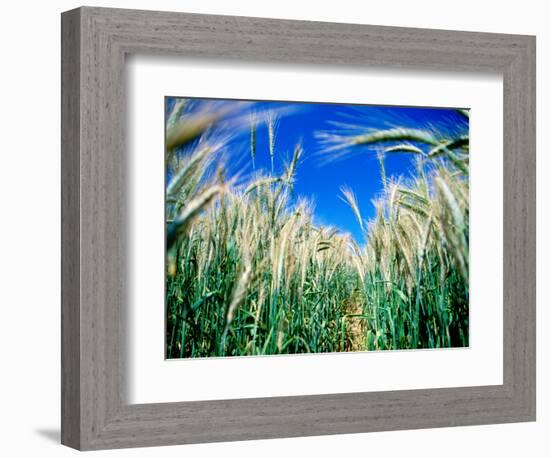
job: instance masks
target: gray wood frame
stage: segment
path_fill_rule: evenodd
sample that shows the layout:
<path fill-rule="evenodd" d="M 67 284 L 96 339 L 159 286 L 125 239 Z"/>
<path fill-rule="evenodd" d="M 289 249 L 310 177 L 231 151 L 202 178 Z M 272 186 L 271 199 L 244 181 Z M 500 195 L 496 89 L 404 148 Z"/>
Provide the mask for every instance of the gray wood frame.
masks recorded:
<path fill-rule="evenodd" d="M 62 443 L 81 450 L 347 433 L 525 421 L 535 420 L 535 37 L 527 36 L 418 29 L 83 7 L 62 13 Z M 504 82 L 504 385 L 454 388 L 136 405 L 127 404 L 125 393 L 124 341 L 125 329 L 125 226 L 125 56 L 133 52 L 261 61 L 359 66 L 388 66 L 456 71 L 463 70 L 503 73 Z"/>

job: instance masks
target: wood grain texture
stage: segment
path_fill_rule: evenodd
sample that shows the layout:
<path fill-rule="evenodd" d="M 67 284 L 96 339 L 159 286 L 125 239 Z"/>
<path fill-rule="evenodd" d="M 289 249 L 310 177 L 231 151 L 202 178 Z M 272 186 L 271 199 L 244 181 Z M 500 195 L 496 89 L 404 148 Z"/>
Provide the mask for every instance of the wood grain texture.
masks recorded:
<path fill-rule="evenodd" d="M 80 450 L 299 436 L 524 421 L 535 419 L 535 37 L 525 36 L 189 14 L 85 7 L 62 14 L 62 178 L 62 380 L 62 443 Z M 127 169 L 124 56 L 137 53 L 303 65 L 332 65 L 362 67 L 390 67 L 503 73 L 504 81 L 504 385 L 491 386 L 176 403 L 131 405 L 126 400 L 125 338 L 127 301 L 126 234 Z"/>
<path fill-rule="evenodd" d="M 80 313 L 80 281 L 79 277 L 80 261 L 79 245 L 80 229 L 79 201 L 80 191 L 79 183 L 80 179 L 80 46 L 80 16 L 78 11 L 70 11 L 63 17 L 61 33 L 61 116 L 62 120 L 61 141 L 61 242 L 62 269 L 61 274 L 61 371 L 61 439 L 62 443 L 76 448 L 80 446 Z"/>

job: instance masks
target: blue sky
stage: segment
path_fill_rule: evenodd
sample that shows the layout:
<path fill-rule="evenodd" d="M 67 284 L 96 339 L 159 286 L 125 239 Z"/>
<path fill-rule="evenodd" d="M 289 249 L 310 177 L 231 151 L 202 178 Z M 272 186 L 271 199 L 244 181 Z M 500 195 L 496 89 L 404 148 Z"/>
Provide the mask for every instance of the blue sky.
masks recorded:
<path fill-rule="evenodd" d="M 363 218 L 372 219 L 375 210 L 372 201 L 382 191 L 382 186 L 379 165 L 374 147 L 357 147 L 343 151 L 336 160 L 326 160 L 336 157 L 336 153 L 322 152 L 326 148 L 315 133 L 321 132 L 350 133 L 363 133 L 371 129 L 386 129 L 394 127 L 429 129 L 444 136 L 467 132 L 468 126 L 466 119 L 454 110 L 445 108 L 428 108 L 286 102 L 267 102 L 263 101 L 244 103 L 237 101 L 218 101 L 194 99 L 190 110 L 204 110 L 204 106 L 222 106 L 232 113 L 237 113 L 241 121 L 238 128 L 232 127 L 227 150 L 230 173 L 237 173 L 245 178 L 259 172 L 269 174 L 271 170 L 267 129 L 261 114 L 270 111 L 277 113 L 278 122 L 275 144 L 275 175 L 283 171 L 285 160 L 289 160 L 296 143 L 301 142 L 304 151 L 298 166 L 294 190 L 296 197 L 302 196 L 314 201 L 315 223 L 334 226 L 353 235 L 358 242 L 362 242 L 363 238 L 353 212 L 341 198 L 340 188 L 347 185 L 355 193 Z M 415 172 L 415 158 L 413 154 L 386 155 L 385 163 L 387 177 L 412 177 Z M 257 146 L 254 170 L 250 158 L 250 132 L 248 126 L 251 111 L 257 114 Z M 166 98 L 167 112 L 173 105 L 175 98 Z"/>

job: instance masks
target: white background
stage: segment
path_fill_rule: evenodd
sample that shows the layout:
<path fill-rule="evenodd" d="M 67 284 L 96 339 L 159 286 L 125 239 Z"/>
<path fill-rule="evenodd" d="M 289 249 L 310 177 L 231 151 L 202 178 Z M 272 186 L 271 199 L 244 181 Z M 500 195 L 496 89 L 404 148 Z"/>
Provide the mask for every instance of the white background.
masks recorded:
<path fill-rule="evenodd" d="M 1 83 L 0 191 L 2 218 L 0 229 L 0 345 L 3 366 L 0 380 L 1 431 L 0 451 L 6 456 L 68 456 L 77 453 L 58 445 L 59 405 L 60 224 L 59 93 L 59 12 L 79 5 L 71 1 L 40 2 L 28 1 L 4 5 L 0 22 L 2 60 Z M 548 232 L 548 214 L 542 211 L 542 203 L 549 200 L 549 161 L 546 153 L 550 144 L 542 129 L 550 123 L 548 85 L 550 65 L 550 37 L 544 3 L 536 0 L 489 2 L 466 0 L 442 5 L 440 1 L 418 1 L 359 2 L 351 0 L 324 2 L 317 0 L 261 2 L 251 0 L 125 1 L 97 1 L 96 5 L 209 13 L 425 27 L 497 32 L 536 34 L 538 51 L 537 73 L 538 85 L 538 235 Z M 549 274 L 545 259 L 548 254 L 548 239 L 539 235 L 538 240 L 538 419 L 536 423 L 482 426 L 398 432 L 214 444 L 148 449 L 99 452 L 98 456 L 221 456 L 228 457 L 303 455 L 334 457 L 349 454 L 369 456 L 446 457 L 476 456 L 480 454 L 503 457 L 549 455 L 550 401 L 544 386 L 549 374 L 548 345 L 549 316 L 542 307 L 549 299 L 544 283 Z"/>
<path fill-rule="evenodd" d="M 348 68 L 308 66 L 267 66 L 258 64 L 135 56 L 126 63 L 129 104 L 127 109 L 130 167 L 130 252 L 133 256 L 127 262 L 130 272 L 129 339 L 130 381 L 130 403 L 165 402 L 427 388 L 502 384 L 502 235 L 503 231 L 502 210 L 502 77 L 495 74 L 452 73 L 373 69 L 352 71 Z M 415 351 L 359 352 L 343 354 L 301 355 L 266 357 L 193 359 L 164 361 L 164 156 L 164 98 L 165 94 L 251 99 L 297 100 L 419 106 L 470 107 L 471 168 L 470 237 L 470 348 Z"/>

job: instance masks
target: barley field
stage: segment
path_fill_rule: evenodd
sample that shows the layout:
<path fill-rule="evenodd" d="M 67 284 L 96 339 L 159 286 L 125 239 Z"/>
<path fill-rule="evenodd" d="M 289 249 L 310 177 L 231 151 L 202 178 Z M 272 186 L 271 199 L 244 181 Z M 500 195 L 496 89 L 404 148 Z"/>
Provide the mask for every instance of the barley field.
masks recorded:
<path fill-rule="evenodd" d="M 469 163 L 468 110 L 442 110 L 424 123 L 415 122 L 415 111 L 395 108 L 382 122 L 371 122 L 373 108 L 331 106 L 307 108 L 307 104 L 278 104 L 200 99 L 166 98 L 166 311 L 165 344 L 167 358 L 213 357 L 461 347 L 469 346 Z M 348 167 L 351 175 L 366 174 L 334 189 L 316 175 Z M 314 193 L 330 194 L 333 202 L 321 219 L 317 210 Z M 311 119 L 323 107 L 323 119 L 310 123 L 296 119 Z M 378 107 L 376 112 L 383 116 L 387 109 Z M 365 195 L 364 186 L 374 189 Z"/>

